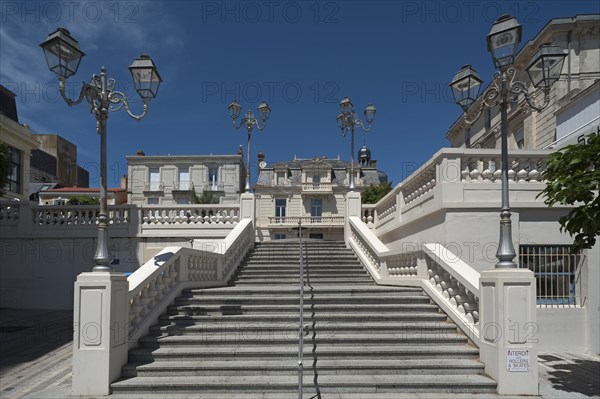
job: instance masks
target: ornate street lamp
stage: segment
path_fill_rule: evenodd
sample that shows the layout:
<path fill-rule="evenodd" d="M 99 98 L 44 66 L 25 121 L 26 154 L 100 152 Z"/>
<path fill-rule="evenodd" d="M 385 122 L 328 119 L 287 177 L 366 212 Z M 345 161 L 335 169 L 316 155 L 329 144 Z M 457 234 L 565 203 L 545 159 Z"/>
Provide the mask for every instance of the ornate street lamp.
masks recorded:
<path fill-rule="evenodd" d="M 133 61 L 129 69 L 132 75 L 136 90 L 142 99 L 143 105 L 143 112 L 138 115 L 132 114 L 126 95 L 119 91 L 115 90 L 116 81 L 112 78 L 108 78 L 106 70 L 103 66 L 99 75 L 94 74 L 89 83 L 83 83 L 78 100 L 74 101 L 67 97 L 65 90 L 65 80 L 77 72 L 81 59 L 85 54 L 81 50 L 77 41 L 73 38 L 68 30 L 63 28 L 58 28 L 39 46 L 43 47 L 49 70 L 57 74 L 59 81 L 59 90 L 62 97 L 70 107 L 80 103 L 86 99 L 92 112 L 96 118 L 96 127 L 101 139 L 100 196 L 100 211 L 98 217 L 98 240 L 94 258 L 95 265 L 91 271 L 98 272 L 112 272 L 112 258 L 108 251 L 108 242 L 107 231 L 108 227 L 107 196 L 106 127 L 109 111 L 117 111 L 123 107 L 131 117 L 138 121 L 145 117 L 148 111 L 148 101 L 157 95 L 159 86 L 162 80 L 152 59 L 147 55 L 142 55 Z"/>
<path fill-rule="evenodd" d="M 258 111 L 260 118 L 262 121 L 262 127 L 258 120 L 252 112 L 249 109 L 237 126 L 236 121 L 239 116 L 240 116 L 241 106 L 239 102 L 234 99 L 228 107 L 228 109 L 234 126 L 237 130 L 243 125 L 247 128 L 247 165 L 245 189 L 246 193 L 251 191 L 250 180 L 250 146 L 251 134 L 253 127 L 257 127 L 260 132 L 266 127 L 266 123 L 270 116 L 271 109 L 266 102 L 261 102 L 258 107 Z"/>
<path fill-rule="evenodd" d="M 376 111 L 376 109 L 371 103 L 366 107 L 364 111 L 365 120 L 368 127 L 366 127 L 360 118 L 355 113 L 353 105 L 351 101 L 348 97 L 344 97 L 339 103 L 341 112 L 336 118 L 338 125 L 342 132 L 342 136 L 345 138 L 349 130 L 351 133 L 351 173 L 349 185 L 349 189 L 354 192 L 355 188 L 354 177 L 354 138 L 355 126 L 359 126 L 365 132 L 369 131 L 373 122 Z"/>
<path fill-rule="evenodd" d="M 514 62 L 521 36 L 521 26 L 513 16 L 502 15 L 494 24 L 490 33 L 487 37 L 487 46 L 492 56 L 493 62 L 498 71 L 494 74 L 492 84 L 484 95 L 477 113 L 473 119 L 467 118 L 467 113 L 470 107 L 477 99 L 480 86 L 482 82 L 476 71 L 468 65 L 464 66 L 454 77 L 450 85 L 456 102 L 463 109 L 465 122 L 471 126 L 482 114 L 484 109 L 500 105 L 501 119 L 501 171 L 502 197 L 499 246 L 496 255 L 497 259 L 496 268 L 517 268 L 517 264 L 513 260 L 516 254 L 512 241 L 511 213 L 509 205 L 507 132 L 508 128 L 507 114 L 509 98 L 513 99 L 522 94 L 530 107 L 538 112 L 542 111 L 550 102 L 550 87 L 559 79 L 565 55 L 560 47 L 544 44 L 533 57 L 531 62 L 526 70 L 534 86 L 544 91 L 544 102 L 540 107 L 534 104 L 529 94 L 527 84 L 515 80 L 516 71 L 512 66 Z"/>

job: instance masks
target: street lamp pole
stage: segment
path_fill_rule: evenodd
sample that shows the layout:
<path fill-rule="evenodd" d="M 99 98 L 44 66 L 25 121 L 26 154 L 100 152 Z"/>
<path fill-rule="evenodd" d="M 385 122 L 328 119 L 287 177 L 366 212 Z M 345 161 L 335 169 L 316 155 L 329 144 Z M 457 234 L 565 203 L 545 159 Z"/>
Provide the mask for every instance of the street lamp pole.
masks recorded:
<path fill-rule="evenodd" d="M 245 126 L 247 131 L 247 164 L 245 188 L 245 192 L 251 192 L 250 177 L 250 155 L 251 133 L 253 128 L 257 127 L 260 132 L 266 127 L 266 123 L 269 118 L 271 110 L 269 106 L 266 102 L 261 102 L 258 107 L 258 111 L 262 122 L 262 127 L 258 120 L 252 112 L 249 109 L 237 126 L 236 121 L 240 114 L 241 110 L 241 106 L 238 101 L 233 100 L 228 107 L 229 112 L 233 123 L 234 128 L 238 129 L 243 126 Z"/>
<path fill-rule="evenodd" d="M 528 84 L 515 80 L 516 71 L 512 66 L 514 62 L 521 36 L 521 26 L 513 16 L 503 15 L 494 24 L 490 33 L 487 37 L 487 44 L 497 71 L 494 75 L 492 84 L 483 97 L 476 115 L 471 120 L 468 116 L 470 106 L 477 101 L 480 87 L 482 81 L 476 71 L 469 65 L 465 65 L 454 77 L 450 85 L 452 89 L 455 101 L 463 109 L 465 122 L 471 125 L 480 118 L 485 108 L 491 108 L 499 104 L 501 116 L 501 190 L 500 233 L 498 249 L 496 255 L 498 261 L 494 268 L 518 268 L 517 264 L 512 260 L 517 256 L 512 241 L 512 233 L 511 214 L 509 202 L 508 155 L 507 137 L 508 133 L 508 115 L 509 98 L 517 98 L 522 94 L 530 107 L 537 112 L 542 111 L 549 103 L 549 95 L 551 86 L 559 79 L 565 55 L 560 47 L 547 44 L 543 44 L 534 56 L 526 70 L 535 88 L 541 88 L 544 92 L 544 103 L 540 106 L 536 106 L 530 97 Z"/>
<path fill-rule="evenodd" d="M 348 97 L 344 97 L 340 103 L 341 112 L 336 118 L 339 126 L 342 132 L 342 136 L 345 138 L 349 130 L 351 133 L 351 168 L 349 186 L 350 191 L 355 191 L 354 154 L 354 148 L 355 126 L 360 126 L 364 132 L 369 132 L 377 109 L 371 104 L 366 107 L 364 113 L 367 125 L 366 127 L 360 118 L 356 114 L 350 99 Z"/>
<path fill-rule="evenodd" d="M 135 84 L 136 90 L 142 99 L 143 103 L 143 113 L 138 115 L 132 113 L 125 93 L 115 90 L 116 81 L 112 78 L 108 78 L 106 69 L 103 65 L 100 75 L 93 75 L 89 84 L 84 82 L 77 100 L 70 99 L 65 92 L 65 80 L 77 72 L 81 58 L 85 55 L 80 49 L 77 41 L 71 36 L 69 31 L 63 28 L 58 28 L 56 32 L 51 33 L 45 42 L 40 45 L 44 51 L 49 69 L 59 77 L 59 90 L 62 97 L 70 107 L 80 103 L 86 99 L 96 119 L 96 128 L 100 138 L 100 208 L 98 216 L 98 236 L 92 272 L 109 272 L 113 271 L 111 266 L 112 260 L 108 250 L 107 170 L 107 147 L 106 140 L 109 111 L 117 111 L 124 108 L 131 117 L 139 121 L 147 115 L 149 100 L 156 97 L 159 86 L 162 81 L 154 63 L 149 56 L 143 55 L 136 59 L 129 68 Z"/>

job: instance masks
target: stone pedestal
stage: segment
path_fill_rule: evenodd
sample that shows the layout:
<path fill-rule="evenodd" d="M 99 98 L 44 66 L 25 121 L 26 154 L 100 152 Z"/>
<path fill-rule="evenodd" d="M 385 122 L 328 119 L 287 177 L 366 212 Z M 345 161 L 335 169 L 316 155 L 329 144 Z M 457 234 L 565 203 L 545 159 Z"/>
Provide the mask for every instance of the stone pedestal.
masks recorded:
<path fill-rule="evenodd" d="M 481 272 L 480 281 L 480 329 L 481 336 L 480 357 L 485 366 L 485 372 L 498 382 L 498 393 L 508 395 L 538 395 L 537 336 L 538 326 L 536 322 L 536 292 L 533 272 L 523 269 L 494 269 Z"/>
<path fill-rule="evenodd" d="M 349 245 L 348 242 L 350 236 L 349 217 L 357 217 L 362 220 L 361 211 L 362 210 L 361 195 L 359 192 L 348 192 L 346 196 L 345 222 L 344 235 L 344 240 L 347 246 Z"/>
<path fill-rule="evenodd" d="M 127 363 L 128 311 L 128 283 L 126 277 L 121 273 L 115 273 L 90 272 L 80 274 L 75 284 L 74 317 L 73 361 L 72 395 L 88 396 L 105 395 L 109 394 L 110 383 L 120 377 L 122 366 Z"/>

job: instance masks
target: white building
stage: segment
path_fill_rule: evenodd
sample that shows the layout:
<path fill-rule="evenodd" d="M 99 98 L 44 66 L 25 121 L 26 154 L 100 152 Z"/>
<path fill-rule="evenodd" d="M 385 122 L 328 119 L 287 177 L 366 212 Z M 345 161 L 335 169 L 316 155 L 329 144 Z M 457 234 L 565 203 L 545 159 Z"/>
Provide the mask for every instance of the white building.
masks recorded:
<path fill-rule="evenodd" d="M 317 239 L 336 240 L 343 239 L 345 203 L 345 197 L 348 192 L 352 167 L 351 163 L 338 158 L 317 157 L 310 159 L 295 158 L 289 161 L 267 165 L 261 152 L 259 156 L 259 166 L 261 165 L 257 182 L 254 188 L 256 196 L 256 222 L 258 240 L 264 241 L 297 237 L 298 222 L 303 224 L 304 237 Z M 359 152 L 359 160 L 354 166 L 356 189 L 360 191 L 369 186 L 387 182 L 387 175 L 376 168 L 376 162 L 372 161 L 370 150 L 364 146 Z"/>
<path fill-rule="evenodd" d="M 127 156 L 128 168 L 128 203 L 139 205 L 156 205 L 191 204 L 205 192 L 211 193 L 214 201 L 221 204 L 233 204 L 239 202 L 239 195 L 243 190 L 245 171 L 241 154 L 235 155 L 147 156 L 140 150 L 136 156 Z"/>
<path fill-rule="evenodd" d="M 32 135 L 30 129 L 27 125 L 19 123 L 15 98 L 16 95 L 3 86 L 0 86 L 0 143 L 5 143 L 8 147 L 9 165 L 9 172 L 7 184 L 4 190 L 4 194 L 3 199 L 29 200 L 29 195 L 30 161 L 31 151 L 38 147 L 38 143 Z"/>
<path fill-rule="evenodd" d="M 566 114 L 561 109 L 569 106 L 571 99 L 591 86 L 600 78 L 600 49 L 598 45 L 600 34 L 600 14 L 578 15 L 573 17 L 553 19 L 532 39 L 525 43 L 517 55 L 514 66 L 518 72 L 515 79 L 526 83 L 530 82 L 525 70 L 532 57 L 541 45 L 548 43 L 559 46 L 566 54 L 560 79 L 552 86 L 550 94 L 550 103 L 543 111 L 538 113 L 530 108 L 522 95 L 518 103 L 510 103 L 508 115 L 509 126 L 508 131 L 508 149 L 538 149 L 552 147 L 566 132 L 558 132 L 558 114 Z M 500 148 L 500 114 L 499 107 L 485 109 L 480 119 L 471 126 L 466 123 L 464 114 L 452 125 L 446 135 L 452 147 L 471 148 Z M 536 104 L 541 105 L 545 99 L 543 93 L 529 85 L 531 95 Z M 473 118 L 485 96 L 485 89 L 476 102 L 471 106 L 469 116 Z"/>

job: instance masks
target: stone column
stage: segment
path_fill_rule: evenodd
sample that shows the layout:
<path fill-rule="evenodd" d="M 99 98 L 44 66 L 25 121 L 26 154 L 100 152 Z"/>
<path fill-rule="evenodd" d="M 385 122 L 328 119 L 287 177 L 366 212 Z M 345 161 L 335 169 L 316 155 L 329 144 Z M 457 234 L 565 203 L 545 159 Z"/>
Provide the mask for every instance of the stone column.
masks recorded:
<path fill-rule="evenodd" d="M 110 272 L 88 272 L 79 275 L 75 284 L 74 321 L 73 360 L 72 391 L 73 395 L 86 396 L 108 395 L 110 391 L 110 384 L 121 376 L 121 368 L 127 362 L 128 344 L 127 346 L 129 309 L 128 298 L 128 281 L 122 273 Z"/>
<path fill-rule="evenodd" d="M 480 279 L 480 328 L 481 336 L 480 357 L 485 366 L 485 372 L 498 382 L 497 393 L 507 395 L 538 395 L 538 373 L 537 358 L 538 354 L 536 312 L 536 286 L 533 272 L 525 269 L 493 269 L 482 271 Z"/>

